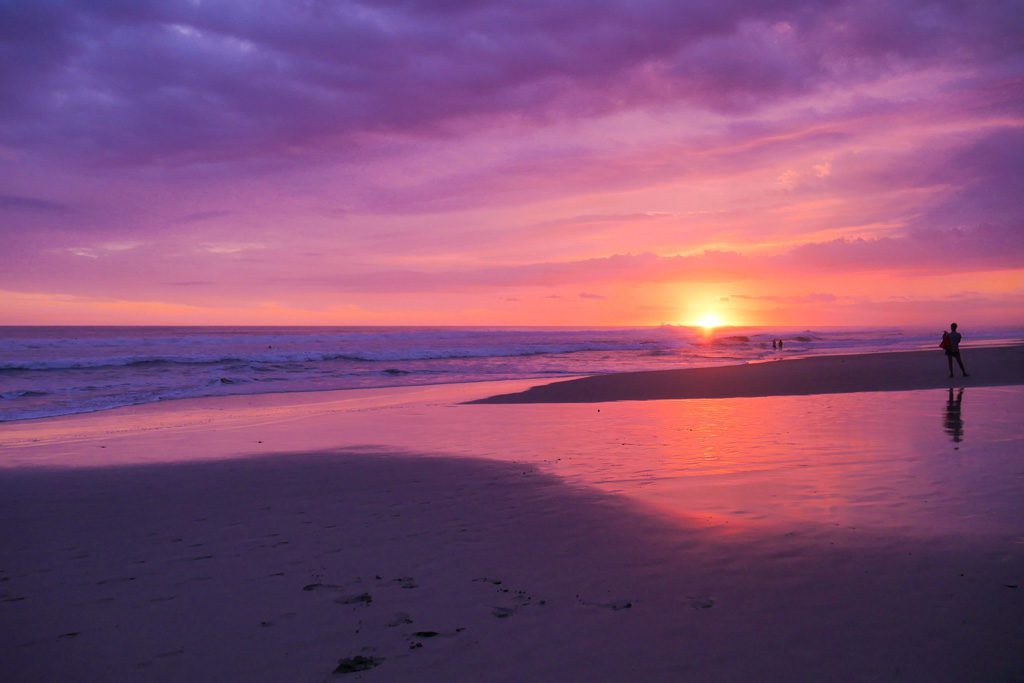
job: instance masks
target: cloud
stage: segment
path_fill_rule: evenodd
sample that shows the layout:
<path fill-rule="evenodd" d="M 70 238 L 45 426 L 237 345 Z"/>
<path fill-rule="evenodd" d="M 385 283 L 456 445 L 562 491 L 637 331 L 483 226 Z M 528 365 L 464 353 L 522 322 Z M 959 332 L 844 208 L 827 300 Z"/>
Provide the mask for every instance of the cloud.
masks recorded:
<path fill-rule="evenodd" d="M 232 255 L 250 251 L 254 251 L 266 249 L 268 245 L 257 243 L 204 243 L 199 245 L 199 249 L 212 254 L 227 254 Z"/>
<path fill-rule="evenodd" d="M 1023 78 L 1024 16 L 1016 2 L 725 0 L 635 0 L 527 2 L 381 0 L 377 2 L 138 1 L 132 2 L 0 3 L 0 237 L 6 247 L 0 285 L 12 290 L 175 301 L 369 301 L 383 311 L 443 293 L 538 302 L 547 295 L 592 311 L 611 307 L 582 305 L 592 292 L 671 289 L 670 283 L 723 283 L 722 291 L 798 292 L 805 277 L 820 291 L 847 291 L 832 280 L 882 272 L 914 278 L 942 273 L 958 283 L 977 271 L 1024 268 Z M 779 304 L 835 302 L 779 298 Z"/>
<path fill-rule="evenodd" d="M 17 241 L 4 269 L 0 269 L 0 288 L 16 291 L 73 292 L 91 296 L 114 296 L 152 300 L 164 296 L 175 301 L 255 301 L 285 297 L 293 298 L 458 293 L 472 294 L 492 289 L 628 286 L 649 283 L 751 283 L 780 281 L 798 287 L 803 278 L 841 278 L 873 273 L 920 277 L 943 273 L 953 283 L 969 284 L 971 272 L 1021 268 L 1024 263 L 1024 229 L 987 225 L 873 238 L 846 238 L 801 244 L 775 253 L 763 251 L 704 250 L 690 254 L 624 253 L 592 258 L 459 267 L 439 265 L 428 268 L 397 268 L 381 263 L 351 263 L 340 269 L 331 254 L 311 256 L 289 253 L 269 244 L 254 257 L 243 251 L 214 252 L 189 246 L 164 243 L 76 245 L 26 255 Z M 790 303 L 829 303 L 830 293 L 812 293 Z M 582 288 L 577 298 L 589 299 L 599 295 Z M 553 291 L 549 296 L 566 298 L 564 292 Z M 732 299 L 751 295 L 729 294 Z M 227 245 L 244 249 L 247 245 Z"/>
<path fill-rule="evenodd" d="M 141 242 L 131 241 L 129 242 L 110 242 L 99 244 L 93 247 L 72 246 L 63 250 L 76 256 L 96 259 L 105 254 L 135 250 L 143 244 Z"/>
<path fill-rule="evenodd" d="M 66 203 L 33 197 L 13 195 L 0 195 L 0 211 L 30 211 L 62 214 L 74 211 L 73 207 Z"/>
<path fill-rule="evenodd" d="M 799 0 L 753 3 L 695 0 L 691 2 L 615 0 L 597 4 L 584 0 L 549 3 L 466 2 L 462 3 L 379 2 L 302 3 L 279 0 L 255 6 L 246 2 L 202 3 L 152 0 L 128 3 L 5 4 L 0 13 L 4 39 L 0 63 L 1 141 L 14 147 L 96 156 L 121 163 L 206 163 L 261 158 L 314 158 L 325 151 L 354 154 L 378 135 L 451 136 L 486 123 L 514 119 L 537 122 L 588 117 L 676 100 L 714 111 L 743 113 L 796 95 L 858 82 L 906 68 L 998 62 L 1018 49 L 1023 20 L 1015 2 L 825 2 L 810 6 Z"/>
<path fill-rule="evenodd" d="M 197 211 L 186 214 L 177 219 L 175 223 L 182 224 L 198 223 L 231 216 L 234 212 L 227 210 L 207 210 L 203 211 Z"/>
<path fill-rule="evenodd" d="M 801 304 L 832 303 L 837 301 L 839 297 L 830 293 L 811 293 L 804 295 L 757 295 L 733 294 L 728 297 L 722 297 L 722 300 L 728 301 L 730 297 L 736 299 L 758 301 L 766 301 L 776 303 Z"/>
<path fill-rule="evenodd" d="M 772 260 L 779 271 L 804 272 L 839 272 L 850 273 L 875 271 L 916 272 L 931 274 L 937 271 L 953 274 L 988 269 L 1012 269 L 1024 266 L 1024 224 L 1018 223 L 1014 225 L 998 225 L 984 224 L 972 227 L 915 231 L 899 237 L 863 238 L 845 238 L 801 245 Z"/>

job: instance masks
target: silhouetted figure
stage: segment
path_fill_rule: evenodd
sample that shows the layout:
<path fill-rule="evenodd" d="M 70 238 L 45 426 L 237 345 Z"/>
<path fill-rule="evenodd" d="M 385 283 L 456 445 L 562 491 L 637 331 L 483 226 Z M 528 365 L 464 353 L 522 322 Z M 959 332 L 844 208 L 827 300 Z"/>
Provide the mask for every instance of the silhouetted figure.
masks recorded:
<path fill-rule="evenodd" d="M 961 416 L 961 406 L 964 390 L 963 388 L 958 389 L 955 396 L 953 388 L 949 389 L 944 422 L 944 429 L 951 437 L 954 443 L 959 444 L 963 439 L 964 423 Z"/>
<path fill-rule="evenodd" d="M 954 377 L 953 364 L 953 359 L 955 358 L 964 377 L 970 376 L 966 371 L 960 355 L 959 345 L 962 337 L 957 331 L 957 323 L 953 322 L 950 326 L 950 333 L 944 333 L 942 349 L 944 348 L 948 363 L 949 375 L 950 378 Z"/>
<path fill-rule="evenodd" d="M 773 338 L 772 343 L 772 345 L 773 349 L 777 349 L 777 340 Z"/>
<path fill-rule="evenodd" d="M 783 348 L 783 340 L 780 338 L 778 341 L 778 348 L 781 349 Z"/>

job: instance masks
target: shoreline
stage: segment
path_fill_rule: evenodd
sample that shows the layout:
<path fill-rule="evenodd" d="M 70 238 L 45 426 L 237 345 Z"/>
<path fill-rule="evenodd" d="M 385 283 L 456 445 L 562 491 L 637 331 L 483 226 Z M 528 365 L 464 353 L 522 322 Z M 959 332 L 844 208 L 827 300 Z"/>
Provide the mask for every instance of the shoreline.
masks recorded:
<path fill-rule="evenodd" d="M 1024 384 L 1024 345 L 967 347 L 963 355 L 970 377 L 948 377 L 945 357 L 941 350 L 909 351 L 807 357 L 738 365 L 597 375 L 545 384 L 519 392 L 495 395 L 469 402 L 477 404 L 550 403 L 584 403 L 681 399 L 738 398 L 917 390 L 953 387 L 992 387 Z"/>
<path fill-rule="evenodd" d="M 41 421 L 109 413 L 113 411 L 136 409 L 158 405 L 173 405 L 180 402 L 209 400 L 302 395 L 312 395 L 353 392 L 371 392 L 383 395 L 424 388 L 445 387 L 458 387 L 492 383 L 534 382 L 550 378 L 538 376 L 508 379 L 482 379 L 453 382 L 426 382 L 414 384 L 404 384 L 334 388 L 310 388 L 199 395 L 157 399 L 78 411 L 39 416 L 0 420 L 0 430 L 6 425 L 15 425 L 33 423 Z M 559 381 L 577 379 L 588 375 L 567 375 Z"/>
<path fill-rule="evenodd" d="M 404 388 L 445 385 L 469 385 L 505 381 L 531 381 L 537 384 L 569 381 L 590 376 L 735 366 L 814 358 L 918 352 L 923 348 L 914 346 L 892 348 L 881 346 L 867 349 L 847 348 L 803 348 L 799 346 L 748 358 L 742 356 L 726 358 L 703 355 L 708 349 L 695 349 L 696 356 L 687 356 L 685 367 L 673 362 L 643 362 L 629 363 L 624 367 L 570 367 L 572 363 L 554 373 L 537 370 L 501 378 L 479 373 L 475 376 L 418 378 L 408 383 L 391 379 L 349 386 L 342 382 L 337 386 L 287 386 L 279 387 L 242 382 L 238 390 L 214 391 L 200 387 L 181 387 L 169 396 L 159 397 L 129 398 L 114 396 L 97 405 L 88 405 L 89 401 L 76 404 L 23 408 L 16 397 L 8 407 L 9 413 L 0 418 L 0 426 L 84 414 L 92 414 L 158 403 L 170 403 L 185 400 L 278 394 L 311 394 L 327 392 L 373 390 L 400 390 Z M 965 342 L 962 346 L 966 353 L 973 353 L 976 349 L 1022 345 L 1020 334 Z"/>

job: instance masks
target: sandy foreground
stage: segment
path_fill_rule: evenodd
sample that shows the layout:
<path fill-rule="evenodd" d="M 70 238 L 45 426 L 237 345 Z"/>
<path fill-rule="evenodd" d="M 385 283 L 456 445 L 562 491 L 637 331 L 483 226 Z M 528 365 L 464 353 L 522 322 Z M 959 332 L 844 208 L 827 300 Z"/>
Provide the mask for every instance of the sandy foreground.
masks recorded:
<path fill-rule="evenodd" d="M 0 426 L 0 667 L 5 680 L 302 681 L 369 680 L 1002 681 L 1024 681 L 1024 427 L 1024 386 L 840 394 L 551 405 L 466 405 L 480 397 L 521 392 L 529 382 L 199 399 Z"/>

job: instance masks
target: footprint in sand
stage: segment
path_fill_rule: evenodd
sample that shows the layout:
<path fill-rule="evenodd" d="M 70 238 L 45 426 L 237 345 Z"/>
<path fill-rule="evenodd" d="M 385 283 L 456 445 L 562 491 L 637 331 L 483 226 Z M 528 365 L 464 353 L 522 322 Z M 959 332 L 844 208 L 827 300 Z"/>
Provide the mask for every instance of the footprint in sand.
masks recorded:
<path fill-rule="evenodd" d="M 430 630 L 423 630 L 412 633 L 414 637 L 426 639 L 438 637 L 452 637 L 466 630 L 465 627 L 458 627 L 452 631 L 446 632 L 441 632 Z"/>
<path fill-rule="evenodd" d="M 213 577 L 205 576 L 195 576 L 197 577 L 192 577 L 178 581 L 173 585 L 182 585 L 188 583 L 208 581 Z"/>
<path fill-rule="evenodd" d="M 413 620 L 409 614 L 398 612 L 393 615 L 392 619 L 384 625 L 389 628 L 399 627 L 397 626 L 412 624 Z"/>
<path fill-rule="evenodd" d="M 384 658 L 371 656 L 356 655 L 356 656 L 339 660 L 337 667 L 333 671 L 334 675 L 343 674 L 355 673 L 368 670 L 376 667 L 383 663 Z"/>
<path fill-rule="evenodd" d="M 97 582 L 97 585 L 104 585 L 114 583 L 124 583 L 134 581 L 136 580 L 136 577 L 119 577 L 117 578 L 113 578 L 101 580 Z"/>
<path fill-rule="evenodd" d="M 577 600 L 579 604 L 587 606 L 598 607 L 609 609 L 613 611 L 619 611 L 633 608 L 633 601 L 626 599 L 615 600 L 608 602 L 595 602 L 584 600 L 577 594 Z"/>

